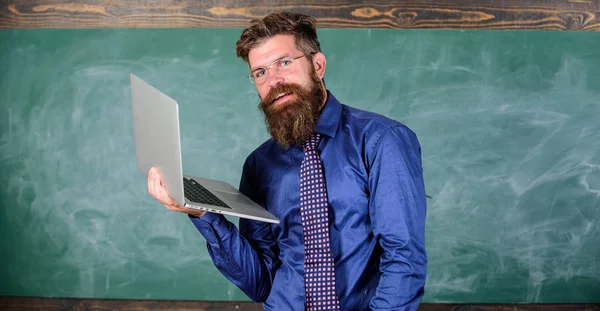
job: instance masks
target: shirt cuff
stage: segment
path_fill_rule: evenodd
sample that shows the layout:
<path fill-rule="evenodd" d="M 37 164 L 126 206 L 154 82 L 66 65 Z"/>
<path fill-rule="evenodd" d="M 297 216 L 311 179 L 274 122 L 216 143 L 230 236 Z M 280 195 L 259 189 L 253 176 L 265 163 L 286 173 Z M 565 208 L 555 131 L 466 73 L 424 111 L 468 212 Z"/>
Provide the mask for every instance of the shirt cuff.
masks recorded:
<path fill-rule="evenodd" d="M 200 233 L 204 236 L 208 243 L 213 244 L 218 244 L 218 241 L 227 237 L 231 232 L 233 224 L 230 222 L 221 214 L 206 212 L 203 216 L 197 217 L 190 215 L 189 216 L 190 219 Z"/>

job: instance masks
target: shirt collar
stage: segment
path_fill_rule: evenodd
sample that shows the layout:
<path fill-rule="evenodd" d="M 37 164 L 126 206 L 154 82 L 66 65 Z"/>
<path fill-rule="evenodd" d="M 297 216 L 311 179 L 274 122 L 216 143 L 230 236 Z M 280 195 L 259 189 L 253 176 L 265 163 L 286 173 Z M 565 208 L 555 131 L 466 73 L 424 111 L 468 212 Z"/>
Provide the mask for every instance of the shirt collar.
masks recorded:
<path fill-rule="evenodd" d="M 342 105 L 331 93 L 330 91 L 327 91 L 327 99 L 320 116 L 318 123 L 316 127 L 315 132 L 326 135 L 330 137 L 335 137 L 336 132 L 341 119 Z"/>

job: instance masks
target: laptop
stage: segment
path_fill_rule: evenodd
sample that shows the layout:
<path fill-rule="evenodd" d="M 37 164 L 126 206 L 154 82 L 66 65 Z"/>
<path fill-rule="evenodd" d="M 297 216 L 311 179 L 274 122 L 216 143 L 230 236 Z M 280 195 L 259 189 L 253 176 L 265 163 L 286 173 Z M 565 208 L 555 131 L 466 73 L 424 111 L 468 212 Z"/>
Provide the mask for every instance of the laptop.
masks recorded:
<path fill-rule="evenodd" d="M 147 176 L 151 167 L 157 167 L 162 177 L 163 184 L 171 197 L 184 207 L 278 224 L 279 220 L 265 209 L 240 192 L 227 182 L 185 175 L 182 171 L 182 163 L 178 106 L 176 101 L 158 90 L 135 75 L 130 73 L 131 92 L 136 156 L 138 169 Z"/>

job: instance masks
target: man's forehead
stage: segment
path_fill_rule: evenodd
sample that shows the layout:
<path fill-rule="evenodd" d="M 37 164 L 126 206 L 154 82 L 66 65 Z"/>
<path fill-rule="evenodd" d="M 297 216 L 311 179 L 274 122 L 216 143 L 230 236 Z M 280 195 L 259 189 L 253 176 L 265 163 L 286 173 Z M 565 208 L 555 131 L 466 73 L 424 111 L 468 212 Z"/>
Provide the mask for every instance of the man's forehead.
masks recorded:
<path fill-rule="evenodd" d="M 268 65 L 279 58 L 291 55 L 298 52 L 293 35 L 277 35 L 265 40 L 250 50 L 248 55 L 249 67 L 254 68 Z"/>

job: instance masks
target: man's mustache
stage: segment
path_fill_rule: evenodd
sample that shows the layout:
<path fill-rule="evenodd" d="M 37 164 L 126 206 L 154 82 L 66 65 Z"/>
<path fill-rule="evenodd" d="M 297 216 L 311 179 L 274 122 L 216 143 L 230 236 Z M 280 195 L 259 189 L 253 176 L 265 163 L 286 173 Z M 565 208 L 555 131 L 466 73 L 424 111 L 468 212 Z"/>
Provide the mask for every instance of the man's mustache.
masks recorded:
<path fill-rule="evenodd" d="M 288 83 L 284 84 L 278 84 L 268 92 L 267 96 L 263 99 L 263 103 L 268 106 L 269 106 L 274 103 L 280 94 L 294 94 L 299 93 L 297 92 L 301 90 L 301 87 L 297 84 Z"/>

